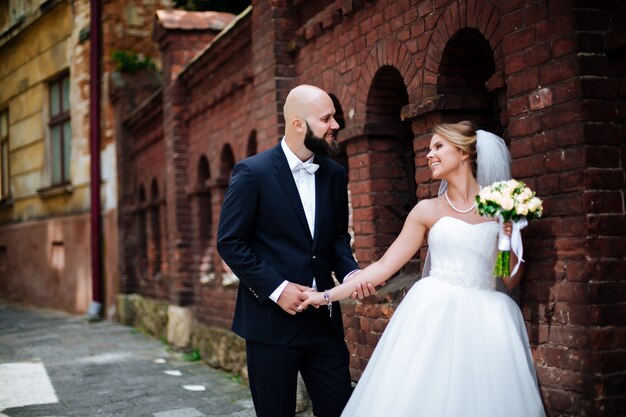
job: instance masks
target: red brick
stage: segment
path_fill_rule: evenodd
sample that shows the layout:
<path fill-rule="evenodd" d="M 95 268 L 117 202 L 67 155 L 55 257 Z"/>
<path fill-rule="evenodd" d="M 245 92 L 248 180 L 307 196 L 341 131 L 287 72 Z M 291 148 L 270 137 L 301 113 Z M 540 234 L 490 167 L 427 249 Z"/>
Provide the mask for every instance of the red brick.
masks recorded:
<path fill-rule="evenodd" d="M 513 74 L 520 71 L 524 70 L 528 67 L 526 59 L 527 57 L 526 51 L 519 51 L 508 56 L 504 63 L 505 69 L 507 74 Z"/>
<path fill-rule="evenodd" d="M 537 175 L 542 172 L 543 166 L 543 159 L 539 156 L 534 155 L 527 158 L 521 158 L 516 161 L 517 163 L 512 166 L 513 177 L 520 179 L 531 177 Z"/>
<path fill-rule="evenodd" d="M 556 346 L 543 345 L 538 347 L 535 352 L 535 361 L 540 366 L 542 365 L 561 368 L 577 372 L 589 372 L 592 368 L 593 362 L 588 352 L 572 350 Z"/>
<path fill-rule="evenodd" d="M 586 244 L 589 251 L 589 256 L 598 256 L 608 258 L 623 259 L 626 253 L 625 245 L 623 237 L 619 236 L 598 236 L 594 237 L 589 237 Z"/>
<path fill-rule="evenodd" d="M 515 75 L 509 77 L 507 81 L 508 89 L 508 93 L 511 97 L 535 89 L 539 84 L 539 70 L 532 68 L 530 68 L 525 71 L 519 73 Z"/>
<path fill-rule="evenodd" d="M 535 27 L 526 27 L 526 28 L 510 33 L 504 37 L 503 46 L 503 51 L 506 55 L 526 48 L 531 46 L 536 42 Z"/>
<path fill-rule="evenodd" d="M 552 41 L 551 52 L 554 59 L 576 52 L 577 48 L 577 39 L 575 34 L 569 34 L 561 38 Z"/>
<path fill-rule="evenodd" d="M 522 157 L 531 155 L 533 152 L 533 142 L 534 138 L 532 137 L 516 140 L 511 142 L 510 151 L 512 159 L 516 159 Z"/>
<path fill-rule="evenodd" d="M 556 128 L 563 125 L 568 125 L 582 120 L 583 116 L 583 103 L 579 101 L 574 101 L 556 106 L 552 106 L 544 112 L 542 119 L 542 125 L 544 129 Z"/>
<path fill-rule="evenodd" d="M 544 157 L 544 165 L 546 172 L 553 172 L 566 171 L 578 168 L 581 168 L 585 166 L 585 156 L 581 149 L 575 148 L 573 149 L 558 149 L 547 153 Z"/>
<path fill-rule="evenodd" d="M 570 195 L 558 195 L 554 196 L 546 196 L 543 200 L 544 213 L 551 216 L 570 215 L 580 214 L 585 212 L 581 199 Z"/>
<path fill-rule="evenodd" d="M 569 11 L 553 17 L 545 21 L 539 22 L 536 27 L 537 42 L 541 42 L 559 37 L 566 33 L 571 33 L 574 28 L 574 15 Z"/>
<path fill-rule="evenodd" d="M 577 75 L 578 71 L 578 64 L 575 56 L 567 56 L 557 60 L 555 60 L 539 68 L 539 81 L 543 87 L 544 86 L 560 81 L 569 79 Z"/>
<path fill-rule="evenodd" d="M 524 25 L 528 26 L 540 20 L 544 20 L 547 16 L 548 6 L 542 2 L 538 2 L 524 7 L 523 12 L 523 17 Z"/>
<path fill-rule="evenodd" d="M 527 115 L 521 116 L 519 117 L 511 118 L 509 124 L 509 134 L 514 137 L 520 137 L 529 135 L 535 133 L 539 132 L 542 128 L 542 120 L 541 115 L 537 114 L 530 113 Z"/>

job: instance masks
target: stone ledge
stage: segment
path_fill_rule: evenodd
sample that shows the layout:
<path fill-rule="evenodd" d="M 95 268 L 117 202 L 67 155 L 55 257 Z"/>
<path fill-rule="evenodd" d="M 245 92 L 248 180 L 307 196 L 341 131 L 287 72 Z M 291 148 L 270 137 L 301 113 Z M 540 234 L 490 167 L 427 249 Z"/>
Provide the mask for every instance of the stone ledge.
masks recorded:
<path fill-rule="evenodd" d="M 248 376 L 246 364 L 245 341 L 240 337 L 228 329 L 224 329 L 194 322 L 191 333 L 191 348 L 198 350 L 201 358 L 211 366 L 215 368 L 219 368 L 241 376 L 247 384 Z"/>
<path fill-rule="evenodd" d="M 189 338 L 185 344 L 178 337 L 172 347 L 199 351 L 201 359 L 209 365 L 241 376 L 243 380 L 247 383 L 247 375 L 245 347 L 245 341 L 230 330 L 206 325 L 193 320 Z M 189 313 L 189 320 L 169 320 L 168 311 L 175 307 L 158 300 L 150 299 L 137 294 L 118 294 L 116 298 L 117 320 L 124 324 L 135 327 L 146 333 L 163 340 L 174 334 L 188 333 L 188 329 L 180 329 L 168 328 L 172 325 L 177 326 L 188 326 L 192 315 Z"/>
<path fill-rule="evenodd" d="M 167 315 L 168 304 L 157 300 L 149 299 L 137 294 L 118 294 L 116 297 L 116 305 L 118 321 L 124 324 L 135 327 L 146 333 L 161 339 L 165 339 L 167 335 L 168 313 Z"/>

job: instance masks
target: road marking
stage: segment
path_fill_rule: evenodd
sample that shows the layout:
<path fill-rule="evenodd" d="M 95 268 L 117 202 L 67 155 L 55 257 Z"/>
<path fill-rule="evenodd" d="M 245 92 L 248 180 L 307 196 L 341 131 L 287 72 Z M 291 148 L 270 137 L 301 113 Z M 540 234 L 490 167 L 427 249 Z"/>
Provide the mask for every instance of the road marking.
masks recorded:
<path fill-rule="evenodd" d="M 165 370 L 164 373 L 168 375 L 175 376 L 180 376 L 182 375 L 181 371 L 177 370 Z"/>
<path fill-rule="evenodd" d="M 202 385 L 183 385 L 182 387 L 187 390 L 192 391 L 205 391 L 206 389 L 206 387 Z"/>
<path fill-rule="evenodd" d="M 205 415 L 198 410 L 194 408 L 185 408 L 183 409 L 177 409 L 154 413 L 153 414 L 154 417 L 204 417 Z"/>
<path fill-rule="evenodd" d="M 59 403 L 52 383 L 42 362 L 21 362 L 19 363 L 10 363 L 0 364 L 0 386 L 2 386 L 2 390 L 0 390 L 0 411 L 10 408 L 39 404 Z"/>

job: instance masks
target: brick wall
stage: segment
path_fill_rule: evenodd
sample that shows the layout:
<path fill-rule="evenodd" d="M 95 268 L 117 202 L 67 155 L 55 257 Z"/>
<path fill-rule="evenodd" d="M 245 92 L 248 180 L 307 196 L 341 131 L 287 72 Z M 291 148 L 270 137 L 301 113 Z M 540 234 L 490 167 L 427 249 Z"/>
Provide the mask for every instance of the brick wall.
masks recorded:
<path fill-rule="evenodd" d="M 215 243 L 221 203 L 235 162 L 249 156 L 248 149 L 249 138 L 254 135 L 255 114 L 253 110 L 254 96 L 252 69 L 250 65 L 252 54 L 250 38 L 251 20 L 249 16 L 241 19 L 232 31 L 212 44 L 210 52 L 203 55 L 187 69 L 182 77 L 189 95 L 191 104 L 185 116 L 189 129 L 190 162 L 186 170 L 189 186 L 189 199 L 193 209 L 190 222 L 193 232 L 192 242 L 194 255 L 191 267 L 191 274 L 194 287 L 195 301 L 194 305 L 196 316 L 206 324 L 229 328 L 234 310 L 237 286 L 224 281 L 224 265 L 215 248 Z M 208 161 L 208 172 L 202 176 L 200 167 L 203 159 Z"/>
<path fill-rule="evenodd" d="M 545 201 L 545 216 L 525 229 L 526 274 L 521 286 L 520 303 L 527 325 L 545 404 L 550 416 L 623 415 L 626 371 L 623 360 L 626 329 L 624 172 L 625 56 L 624 6 L 611 3 L 580 9 L 571 1 L 538 2 L 522 1 L 480 2 L 472 0 L 329 1 L 305 2 L 253 1 L 254 9 L 176 76 L 169 68 L 183 68 L 186 34 L 175 34 L 179 46 L 163 48 L 165 75 L 163 113 L 166 175 L 165 194 L 167 258 L 171 269 L 170 303 L 192 303 L 199 319 L 209 324 L 229 327 L 234 305 L 235 288 L 222 285 L 223 267 L 214 249 L 215 232 L 224 188 L 234 162 L 250 154 L 249 143 L 261 151 L 275 145 L 282 132 L 282 106 L 287 90 L 299 83 L 315 83 L 333 95 L 345 126 L 340 135 L 342 160 L 349 170 L 356 257 L 363 267 L 380 256 L 400 230 L 406 212 L 416 200 L 433 196 L 438 185 L 430 180 L 425 158 L 432 127 L 440 121 L 475 120 L 479 125 L 502 135 L 511 148 L 514 176 L 527 182 Z M 344 321 L 353 377 L 358 379 L 392 313 L 418 275 L 419 255 L 372 300 L 344 303 Z"/>

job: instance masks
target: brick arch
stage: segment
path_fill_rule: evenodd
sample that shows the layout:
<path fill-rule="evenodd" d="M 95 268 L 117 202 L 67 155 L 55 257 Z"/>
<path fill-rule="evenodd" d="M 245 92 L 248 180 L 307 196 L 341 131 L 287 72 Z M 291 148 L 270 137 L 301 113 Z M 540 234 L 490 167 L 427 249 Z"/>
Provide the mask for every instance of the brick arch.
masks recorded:
<path fill-rule="evenodd" d="M 234 153 L 233 148 L 230 144 L 226 143 L 222 148 L 220 155 L 219 174 L 219 178 L 223 180 L 228 180 L 230 176 L 232 170 L 237 160 Z"/>
<path fill-rule="evenodd" d="M 148 211 L 148 225 L 149 230 L 148 241 L 148 277 L 155 278 L 162 268 L 162 241 L 161 218 L 162 214 L 159 199 L 160 198 L 158 181 L 156 177 L 153 177 L 150 184 L 150 205 Z M 161 294 L 165 294 L 167 290 L 163 282 L 157 282 L 152 284 L 153 290 Z"/>
<path fill-rule="evenodd" d="M 504 66 L 503 54 L 500 46 L 503 36 L 500 26 L 501 16 L 499 10 L 489 1 L 477 3 L 464 0 L 457 0 L 445 9 L 435 23 L 425 54 L 425 59 L 420 78 L 423 82 L 417 95 L 422 98 L 436 95 L 437 76 L 439 67 L 447 44 L 456 33 L 465 28 L 473 28 L 478 30 L 488 42 L 493 52 L 496 72 L 503 70 Z"/>
<path fill-rule="evenodd" d="M 361 124 L 365 122 L 366 105 L 371 85 L 380 68 L 386 66 L 391 66 L 398 70 L 402 77 L 409 96 L 409 103 L 416 99 L 412 92 L 417 91 L 418 87 L 421 82 L 421 78 L 413 56 L 402 42 L 394 39 L 381 39 L 377 44 L 372 47 L 367 58 L 362 66 L 358 75 L 359 79 L 356 94 L 356 112 L 355 123 Z"/>
<path fill-rule="evenodd" d="M 138 209 L 134 213 L 134 232 L 136 240 L 136 250 L 132 256 L 133 258 L 132 262 L 137 267 L 133 269 L 133 285 L 140 289 L 146 289 L 141 287 L 145 284 L 144 280 L 146 276 L 147 269 L 148 249 L 147 218 L 147 210 L 148 196 L 143 180 L 139 185 L 137 192 Z"/>
<path fill-rule="evenodd" d="M 137 195 L 138 201 L 141 205 L 142 204 L 146 203 L 147 199 L 146 188 L 143 183 L 140 183 L 138 188 Z"/>
<path fill-rule="evenodd" d="M 198 155 L 197 161 L 195 165 L 196 169 L 195 170 L 195 184 L 202 186 L 204 186 L 204 181 L 205 181 L 211 178 L 211 164 L 209 158 L 203 153 Z"/>
<path fill-rule="evenodd" d="M 335 97 L 340 103 L 346 117 L 350 109 L 354 109 L 355 105 L 355 94 L 338 72 L 332 69 L 327 69 L 322 73 L 318 79 L 314 80 L 314 84 Z M 348 116 L 346 119 L 346 127 L 350 125 L 350 120 Z"/>
<path fill-rule="evenodd" d="M 158 200 L 160 196 L 159 191 L 159 187 L 157 179 L 153 176 L 151 183 L 150 195 L 150 199 L 153 201 Z"/>
<path fill-rule="evenodd" d="M 256 130 L 252 129 L 248 136 L 248 139 L 246 143 L 246 151 L 244 157 L 249 157 L 254 155 L 258 153 L 258 149 L 257 134 Z"/>

